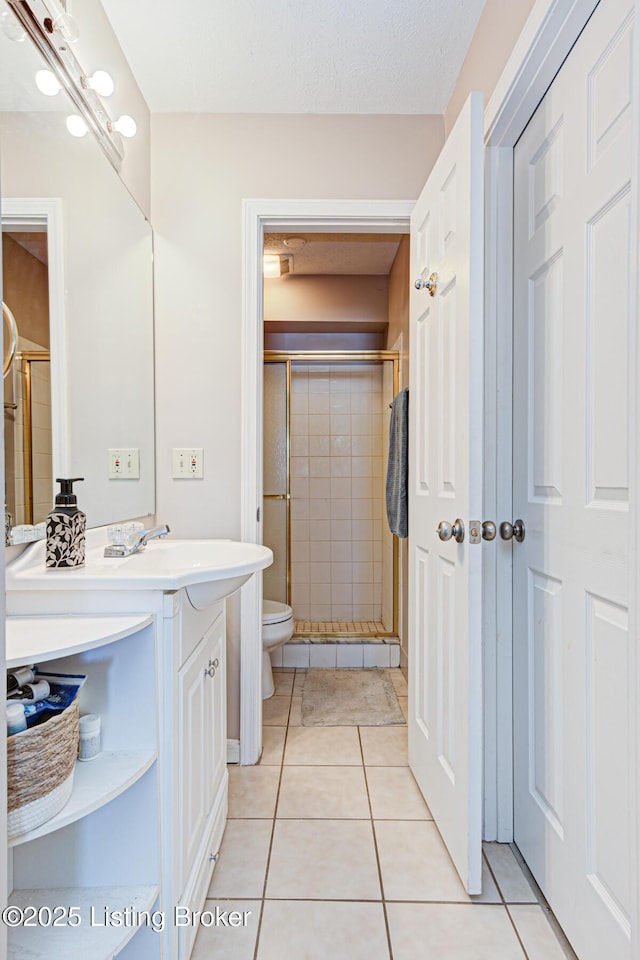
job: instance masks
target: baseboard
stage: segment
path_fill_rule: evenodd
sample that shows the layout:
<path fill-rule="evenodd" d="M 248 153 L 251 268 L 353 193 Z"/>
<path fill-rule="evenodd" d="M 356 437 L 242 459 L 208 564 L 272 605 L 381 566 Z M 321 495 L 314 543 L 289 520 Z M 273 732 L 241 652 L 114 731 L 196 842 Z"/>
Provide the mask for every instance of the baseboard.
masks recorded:
<path fill-rule="evenodd" d="M 227 763 L 232 764 L 239 764 L 240 760 L 240 739 L 227 739 Z"/>

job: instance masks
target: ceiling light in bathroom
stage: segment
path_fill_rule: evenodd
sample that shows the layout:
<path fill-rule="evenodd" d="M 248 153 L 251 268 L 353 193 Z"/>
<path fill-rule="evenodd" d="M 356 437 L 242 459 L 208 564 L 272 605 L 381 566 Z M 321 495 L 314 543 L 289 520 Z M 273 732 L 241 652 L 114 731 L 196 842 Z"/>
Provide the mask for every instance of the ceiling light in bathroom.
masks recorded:
<path fill-rule="evenodd" d="M 265 254 L 263 257 L 263 276 L 267 279 L 275 279 L 289 274 L 293 272 L 293 258 L 289 256 L 283 256 L 276 254 Z"/>
<path fill-rule="evenodd" d="M 297 236 L 293 236 L 289 237 L 286 237 L 283 241 L 284 246 L 288 248 L 293 250 L 297 250 L 301 249 L 306 245 L 307 241 L 305 238 Z"/>
<path fill-rule="evenodd" d="M 52 72 L 45 69 L 43 69 L 36 72 L 35 77 L 36 84 L 41 93 L 47 96 L 55 96 L 61 89 L 61 85 L 58 80 Z"/>
<path fill-rule="evenodd" d="M 108 97 L 113 94 L 115 87 L 114 81 L 108 72 L 101 70 L 97 70 L 89 77 L 82 77 L 82 85 L 86 88 L 92 89 L 98 94 L 103 97 Z"/>
<path fill-rule="evenodd" d="M 71 115 L 67 117 L 66 124 L 69 133 L 73 136 L 78 138 L 83 137 L 88 133 L 88 129 L 87 125 L 82 117 L 78 115 Z"/>

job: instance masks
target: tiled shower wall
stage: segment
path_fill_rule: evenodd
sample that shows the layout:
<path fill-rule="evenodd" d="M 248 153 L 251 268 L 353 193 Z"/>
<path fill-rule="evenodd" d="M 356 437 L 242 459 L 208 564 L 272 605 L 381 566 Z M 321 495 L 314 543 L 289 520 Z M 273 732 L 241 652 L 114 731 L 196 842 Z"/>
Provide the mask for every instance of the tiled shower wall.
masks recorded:
<path fill-rule="evenodd" d="M 386 427 L 391 388 L 383 392 L 383 365 L 361 362 L 325 365 L 293 363 L 291 375 L 291 596 L 295 620 L 348 621 L 381 621 L 383 614 L 383 565 L 384 550 L 383 497 L 387 442 Z"/>

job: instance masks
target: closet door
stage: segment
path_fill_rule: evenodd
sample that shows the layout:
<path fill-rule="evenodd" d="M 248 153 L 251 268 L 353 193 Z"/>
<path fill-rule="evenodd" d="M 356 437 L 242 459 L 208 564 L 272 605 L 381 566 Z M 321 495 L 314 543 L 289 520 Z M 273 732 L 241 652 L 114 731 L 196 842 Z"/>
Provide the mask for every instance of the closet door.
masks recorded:
<path fill-rule="evenodd" d="M 514 517 L 524 520 L 525 540 L 513 544 L 513 575 L 515 840 L 581 960 L 630 960 L 632 846 L 630 664 L 628 568 L 629 535 L 634 526 L 629 494 L 629 354 L 631 325 L 638 320 L 630 314 L 632 175 L 638 164 L 632 153 L 632 70 L 633 4 L 628 0 L 602 0 L 516 146 L 514 156 Z"/>

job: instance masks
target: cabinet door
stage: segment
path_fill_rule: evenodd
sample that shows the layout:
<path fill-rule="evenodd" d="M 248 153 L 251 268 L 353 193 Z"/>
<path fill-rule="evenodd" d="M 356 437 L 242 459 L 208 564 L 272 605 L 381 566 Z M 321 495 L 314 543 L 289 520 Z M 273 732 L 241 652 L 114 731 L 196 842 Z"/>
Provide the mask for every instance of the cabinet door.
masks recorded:
<path fill-rule="evenodd" d="M 180 890 L 185 880 L 201 843 L 210 803 L 211 751 L 211 680 L 208 675 L 209 647 L 203 640 L 198 645 L 178 675 L 179 757 L 178 769 L 180 779 L 179 792 L 180 870 Z"/>
<path fill-rule="evenodd" d="M 225 626 L 224 617 L 219 617 L 211 627 L 204 639 L 207 650 L 207 666 L 211 675 L 206 678 L 206 685 L 208 686 L 207 707 L 208 712 L 207 721 L 209 740 L 209 753 L 207 769 L 207 796 L 209 809 L 214 801 L 226 768 L 226 674 L 224 658 L 225 654 Z"/>

